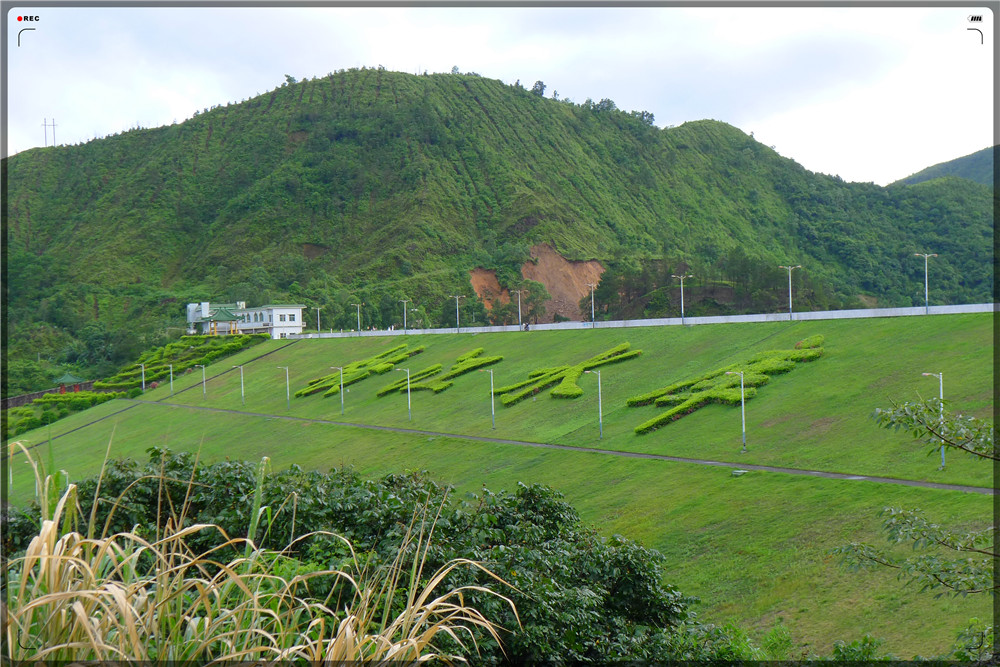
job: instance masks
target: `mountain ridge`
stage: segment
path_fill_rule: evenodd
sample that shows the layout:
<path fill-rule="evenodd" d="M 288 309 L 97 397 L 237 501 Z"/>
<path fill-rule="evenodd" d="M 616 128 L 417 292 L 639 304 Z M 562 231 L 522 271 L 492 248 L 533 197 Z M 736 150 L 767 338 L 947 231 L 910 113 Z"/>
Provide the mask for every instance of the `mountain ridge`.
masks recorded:
<path fill-rule="evenodd" d="M 640 272 L 651 262 L 661 262 L 666 277 L 685 266 L 704 280 L 732 284 L 741 270 L 764 276 L 751 286 L 759 309 L 783 297 L 780 264 L 803 264 L 803 307 L 846 306 L 865 294 L 885 305 L 908 305 L 922 298 L 923 267 L 912 261 L 912 252 L 936 252 L 932 297 L 938 303 L 988 300 L 992 292 L 991 252 L 992 212 L 988 188 L 973 183 L 953 181 L 879 187 L 812 173 L 724 122 L 701 120 L 659 130 L 648 113 L 619 111 L 611 100 L 578 104 L 545 98 L 522 87 L 470 74 L 411 75 L 363 67 L 284 85 L 244 102 L 214 107 L 178 125 L 136 130 L 79 145 L 26 151 L 7 159 L 7 226 L 12 350 L 16 359 L 43 353 L 62 364 L 94 365 L 72 349 L 87 327 L 104 327 L 104 342 L 125 327 L 140 348 L 183 318 L 181 304 L 189 300 L 293 300 L 322 307 L 324 324 L 349 328 L 355 323 L 354 303 L 364 302 L 363 326 L 388 326 L 400 318 L 398 298 L 415 299 L 425 321 L 447 323 L 455 316 L 450 295 L 469 289 L 471 269 L 494 270 L 502 289 L 516 289 L 532 245 L 548 244 L 567 260 L 597 260 L 619 272 Z M 487 316 L 480 303 L 468 301 L 471 318 Z"/>

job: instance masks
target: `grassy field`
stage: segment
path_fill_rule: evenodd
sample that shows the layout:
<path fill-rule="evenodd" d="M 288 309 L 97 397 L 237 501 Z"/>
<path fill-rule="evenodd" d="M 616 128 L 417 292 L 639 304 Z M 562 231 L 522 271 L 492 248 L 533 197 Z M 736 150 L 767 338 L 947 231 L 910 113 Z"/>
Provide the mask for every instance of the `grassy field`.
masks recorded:
<path fill-rule="evenodd" d="M 887 648 L 904 657 L 945 652 L 968 617 L 989 615 L 990 600 L 939 598 L 904 588 L 890 572 L 847 573 L 826 550 L 850 540 L 881 542 L 877 512 L 885 505 L 927 508 L 936 521 L 982 526 L 991 514 L 992 498 L 976 494 L 758 472 L 733 478 L 728 468 L 478 442 L 456 437 L 415 435 L 275 418 L 286 415 L 433 431 L 722 460 L 986 486 L 993 484 L 990 467 L 952 453 L 945 471 L 937 471 L 938 459 L 903 435 L 877 429 L 868 416 L 875 407 L 937 393 L 937 379 L 921 377 L 923 371 L 944 373 L 946 398 L 962 411 L 988 417 L 992 409 L 992 317 L 985 314 L 810 323 L 783 323 L 637 329 L 299 341 L 287 347 L 275 340 L 209 367 L 204 397 L 199 372 L 177 378 L 173 398 L 165 386 L 145 394 L 158 405 L 116 400 L 53 424 L 52 458 L 75 478 L 96 473 L 109 441 L 113 455 L 144 459 L 147 446 L 165 445 L 178 450 L 199 449 L 205 459 L 272 457 L 277 467 L 295 463 L 321 469 L 350 463 L 367 475 L 420 467 L 470 493 L 481 487 L 512 488 L 518 481 L 547 483 L 562 492 L 602 534 L 620 533 L 662 551 L 669 559 L 668 579 L 686 593 L 701 596 L 700 616 L 711 621 L 733 620 L 764 632 L 782 618 L 799 646 L 827 654 L 834 639 L 855 639 L 866 631 L 887 639 Z M 497 401 L 497 430 L 490 429 L 489 379 L 485 373 L 468 373 L 443 393 L 413 392 L 413 422 L 407 420 L 406 395 L 375 396 L 377 390 L 403 375 L 390 372 L 350 386 L 342 419 L 339 396 L 293 398 L 287 411 L 283 366 L 288 366 L 292 392 L 336 366 L 386 350 L 402 341 L 428 349 L 400 366 L 416 371 L 439 362 L 447 369 L 461 354 L 477 347 L 505 359 L 493 367 L 497 386 L 527 379 L 532 369 L 579 362 L 627 340 L 642 356 L 602 368 L 604 439 L 598 440 L 596 377 L 581 376 L 582 397 L 556 400 L 544 392 L 506 409 Z M 637 437 L 631 430 L 659 409 L 625 407 L 625 398 L 747 359 L 756 351 L 792 347 L 797 340 L 819 333 L 826 337 L 824 357 L 772 378 L 747 405 L 748 453 L 740 454 L 740 407 L 709 406 L 651 434 Z M 25 467 L 15 459 L 12 500 L 24 500 L 32 491 Z M 47 457 L 45 428 L 22 437 Z M 241 406 L 239 371 L 230 367 L 244 362 L 246 406 Z M 219 408 L 271 416 L 193 410 L 187 406 Z"/>

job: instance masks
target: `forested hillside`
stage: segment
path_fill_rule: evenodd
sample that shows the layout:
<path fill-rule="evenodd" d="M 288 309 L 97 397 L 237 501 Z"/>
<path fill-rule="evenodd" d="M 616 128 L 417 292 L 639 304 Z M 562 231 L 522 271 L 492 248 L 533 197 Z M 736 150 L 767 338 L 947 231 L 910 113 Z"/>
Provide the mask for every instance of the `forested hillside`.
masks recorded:
<path fill-rule="evenodd" d="M 544 97 L 541 81 L 531 89 L 470 74 L 408 75 L 377 68 L 344 71 L 279 87 L 252 99 L 208 109 L 182 124 L 126 132 L 80 145 L 32 149 L 8 159 L 7 210 L 10 393 L 42 385 L 61 366 L 96 376 L 137 356 L 139 351 L 181 332 L 184 302 L 199 299 L 262 303 L 286 299 L 321 308 L 323 327 L 355 327 L 355 303 L 364 302 L 362 326 L 401 324 L 400 298 L 410 298 L 423 325 L 451 323 L 452 294 L 471 294 L 469 270 L 494 269 L 502 288 L 517 289 L 531 245 L 546 242 L 568 259 L 598 259 L 614 278 L 683 269 L 742 293 L 740 308 L 759 311 L 781 296 L 783 285 L 777 264 L 802 264 L 803 308 L 857 305 L 861 298 L 887 306 L 923 302 L 923 267 L 913 252 L 934 252 L 931 297 L 935 303 L 987 301 L 992 295 L 992 214 L 990 188 L 961 178 L 885 188 L 812 173 L 726 123 L 704 120 L 659 130 L 648 113 L 619 111 L 611 100 L 578 103 Z M 648 316 L 663 314 L 670 300 L 646 298 L 636 308 Z M 482 307 L 469 303 L 471 317 L 485 318 Z M 663 288 L 655 280 L 638 291 Z"/>

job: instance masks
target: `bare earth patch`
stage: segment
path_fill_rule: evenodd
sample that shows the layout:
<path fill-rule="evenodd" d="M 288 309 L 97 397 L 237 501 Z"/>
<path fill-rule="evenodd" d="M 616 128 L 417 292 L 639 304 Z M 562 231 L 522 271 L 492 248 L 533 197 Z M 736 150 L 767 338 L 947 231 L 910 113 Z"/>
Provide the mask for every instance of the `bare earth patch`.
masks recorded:
<path fill-rule="evenodd" d="M 507 290 L 501 288 L 496 278 L 495 271 L 478 268 L 470 270 L 470 282 L 477 296 L 483 303 L 488 312 L 492 310 L 494 301 L 498 299 L 501 304 L 507 304 L 510 300 L 510 296 Z"/>
<path fill-rule="evenodd" d="M 546 312 L 542 322 L 552 322 L 555 314 L 577 321 L 585 319 L 579 307 L 579 301 L 591 291 L 587 283 L 598 284 L 604 268 L 597 260 L 581 261 L 567 261 L 546 243 L 531 247 L 530 255 L 538 262 L 526 262 L 521 269 L 523 278 L 540 282 L 545 286 L 552 298 L 545 304 Z"/>

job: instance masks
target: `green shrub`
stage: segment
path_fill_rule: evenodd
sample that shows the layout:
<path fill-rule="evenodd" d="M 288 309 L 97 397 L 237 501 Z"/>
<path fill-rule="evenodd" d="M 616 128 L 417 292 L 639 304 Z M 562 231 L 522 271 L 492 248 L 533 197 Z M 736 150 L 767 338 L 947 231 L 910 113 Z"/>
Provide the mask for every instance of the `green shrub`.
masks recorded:
<path fill-rule="evenodd" d="M 767 384 L 770 380 L 770 375 L 785 373 L 793 369 L 796 362 L 811 361 L 822 355 L 822 348 L 803 348 L 791 350 L 774 350 L 757 353 L 744 365 L 732 364 L 707 373 L 698 378 L 677 382 L 657 390 L 628 398 L 625 405 L 632 407 L 654 404 L 658 406 L 673 406 L 669 410 L 638 425 L 634 429 L 637 434 L 648 433 L 688 414 L 711 402 L 734 405 L 755 396 L 757 387 Z M 806 340 L 812 343 L 822 342 L 822 336 L 814 336 Z M 741 379 L 738 374 L 728 374 L 742 371 L 743 393 L 740 389 Z"/>
<path fill-rule="evenodd" d="M 501 395 L 501 403 L 505 406 L 510 406 L 555 384 L 560 383 L 549 394 L 556 398 L 576 398 L 583 394 L 583 390 L 575 383 L 585 371 L 604 365 L 632 359 L 641 354 L 641 350 L 628 351 L 630 344 L 626 342 L 618 345 L 600 354 L 573 366 L 562 366 L 554 368 L 537 370 L 530 373 L 528 380 L 494 389 L 494 394 Z"/>

